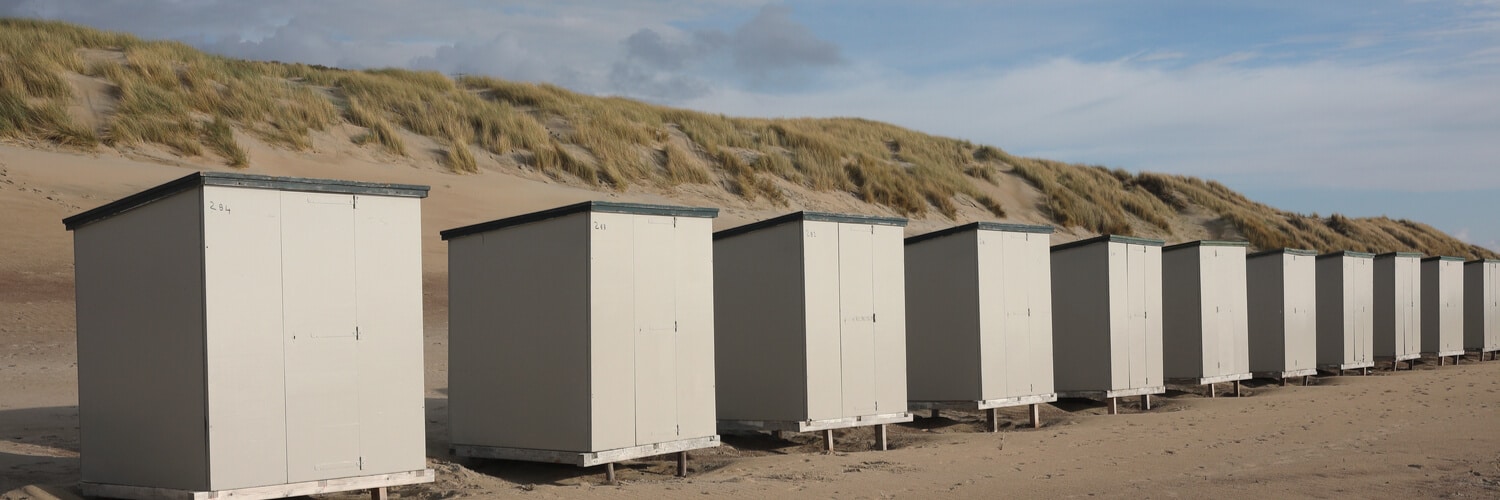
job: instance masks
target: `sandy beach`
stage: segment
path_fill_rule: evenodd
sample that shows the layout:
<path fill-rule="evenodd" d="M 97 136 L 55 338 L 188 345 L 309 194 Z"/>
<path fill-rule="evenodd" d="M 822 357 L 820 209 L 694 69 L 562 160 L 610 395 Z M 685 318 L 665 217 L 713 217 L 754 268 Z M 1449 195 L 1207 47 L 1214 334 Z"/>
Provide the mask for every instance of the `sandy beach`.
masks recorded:
<path fill-rule="evenodd" d="M 446 444 L 447 330 L 446 251 L 438 230 L 588 199 L 729 206 L 714 226 L 721 229 L 790 210 L 736 206 L 712 193 L 635 191 L 606 194 L 507 171 L 458 176 L 432 167 L 392 164 L 335 150 L 322 156 L 261 148 L 251 173 L 426 184 L 434 187 L 423 209 L 428 464 L 439 472 L 436 484 L 397 488 L 394 493 L 402 498 L 507 497 L 563 498 L 804 497 L 873 498 L 984 497 L 1216 497 L 1221 498 L 1500 497 L 1500 362 L 1479 362 L 1472 354 L 1457 366 L 1440 366 L 1429 357 L 1413 370 L 1392 373 L 1385 367 L 1369 376 L 1318 377 L 1307 387 L 1252 380 L 1242 397 L 1206 398 L 1206 393 L 1171 391 L 1148 413 L 1128 404 L 1118 416 L 1105 415 L 1101 403 L 1068 399 L 1044 408 L 1042 429 L 1019 428 L 1026 420 L 1024 407 L 1004 411 L 1002 433 L 983 433 L 980 413 L 950 412 L 891 428 L 891 451 L 873 451 L 870 429 L 838 431 L 838 452 L 824 455 L 812 433 L 779 440 L 768 435 L 724 436 L 724 447 L 692 453 L 689 477 L 675 478 L 669 458 L 623 463 L 618 485 L 603 485 L 603 469 L 452 458 Z M 199 165 L 131 156 L 48 151 L 0 144 L 0 500 L 75 495 L 79 461 L 71 238 L 60 219 L 190 172 Z M 908 235 L 948 226 L 951 221 L 915 220 Z M 817 205 L 835 209 L 842 201 L 831 195 Z M 1063 233 L 1054 243 L 1080 236 Z"/>

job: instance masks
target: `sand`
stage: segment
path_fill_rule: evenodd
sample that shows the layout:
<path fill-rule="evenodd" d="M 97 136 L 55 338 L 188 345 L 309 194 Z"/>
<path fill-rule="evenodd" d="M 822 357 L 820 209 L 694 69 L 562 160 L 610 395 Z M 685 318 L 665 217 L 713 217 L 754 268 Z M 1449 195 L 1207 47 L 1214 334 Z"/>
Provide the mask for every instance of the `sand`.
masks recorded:
<path fill-rule="evenodd" d="M 425 161 L 387 158 L 368 150 L 341 147 L 337 137 L 324 137 L 310 153 L 284 152 L 252 144 L 253 173 L 427 184 L 434 188 L 423 208 L 428 463 L 440 472 L 437 484 L 398 488 L 401 497 L 669 498 L 799 496 L 865 498 L 984 497 L 1215 497 L 1226 498 L 1420 496 L 1500 497 L 1500 361 L 1439 367 L 1429 358 L 1409 372 L 1318 378 L 1308 387 L 1251 383 L 1244 397 L 1210 399 L 1196 393 L 1172 392 L 1148 413 L 1127 405 L 1122 415 L 1106 416 L 1101 405 L 1071 399 L 1043 408 L 1044 428 L 1021 428 L 1027 418 L 1022 408 L 1003 413 L 1004 432 L 982 433 L 979 413 L 951 412 L 891 428 L 891 451 L 872 451 L 873 435 L 868 429 L 840 431 L 836 454 L 822 454 L 814 437 L 725 436 L 725 447 L 692 453 L 690 477 L 675 478 L 668 459 L 629 461 L 620 467 L 620 485 L 604 485 L 602 470 L 543 464 L 457 459 L 446 454 L 446 254 L 439 230 L 589 199 L 723 206 L 726 212 L 715 224 L 721 229 L 795 209 L 751 205 L 700 186 L 671 191 L 599 192 L 555 181 L 520 168 L 492 165 L 478 175 L 453 175 Z M 0 143 L 0 499 L 67 497 L 76 493 L 79 462 L 71 238 L 60 219 L 201 168 L 221 169 L 207 159 L 180 159 L 158 152 L 79 154 Z M 822 210 L 869 209 L 845 194 L 793 193 L 797 205 Z M 1035 199 L 1035 191 L 1024 185 L 997 186 L 1008 199 Z M 921 220 L 907 231 L 916 234 L 954 224 L 946 220 Z M 1019 211 L 1015 220 L 1041 222 L 1034 213 Z M 1073 240 L 1083 234 L 1065 231 L 1055 241 Z"/>

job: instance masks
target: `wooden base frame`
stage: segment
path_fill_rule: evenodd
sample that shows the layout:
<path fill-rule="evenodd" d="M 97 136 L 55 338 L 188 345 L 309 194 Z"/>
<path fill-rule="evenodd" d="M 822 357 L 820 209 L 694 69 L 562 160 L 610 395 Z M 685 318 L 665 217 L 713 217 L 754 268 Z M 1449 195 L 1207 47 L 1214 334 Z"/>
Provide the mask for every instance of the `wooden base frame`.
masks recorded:
<path fill-rule="evenodd" d="M 721 431 L 756 431 L 789 432 L 802 432 L 821 431 L 824 443 L 824 452 L 834 452 L 833 430 L 838 429 L 869 426 L 876 426 L 876 448 L 882 451 L 888 450 L 887 424 L 910 422 L 914 419 L 913 413 L 907 412 L 861 416 L 836 419 L 798 421 L 738 420 L 720 420 L 717 425 Z"/>
<path fill-rule="evenodd" d="M 85 482 L 79 483 L 84 496 L 141 500 L 206 500 L 226 498 L 241 500 L 263 500 L 362 490 L 370 490 L 372 498 L 379 500 L 386 498 L 389 487 L 417 484 L 430 483 L 435 480 L 435 472 L 431 469 L 413 471 L 255 487 L 208 491 L 197 491 Z"/>
<path fill-rule="evenodd" d="M 1149 410 L 1150 401 L 1149 396 L 1156 394 L 1162 394 L 1166 392 L 1166 386 L 1162 386 L 1152 386 L 1140 388 L 1116 390 L 1090 391 L 1059 391 L 1056 396 L 1067 398 L 1083 398 L 1106 402 L 1107 413 L 1111 415 L 1118 415 L 1118 397 L 1142 396 L 1143 410 Z"/>
<path fill-rule="evenodd" d="M 453 445 L 451 451 L 455 456 L 466 457 L 566 464 L 586 467 L 606 465 L 606 478 L 613 476 L 613 463 L 638 458 L 671 454 L 677 454 L 679 476 L 686 474 L 686 452 L 693 450 L 720 446 L 721 441 L 718 435 L 688 439 L 596 452 L 583 452 L 513 448 L 472 445 Z"/>
<path fill-rule="evenodd" d="M 1030 418 L 1029 425 L 1033 428 L 1041 428 L 1040 409 L 1040 404 L 1055 402 L 1058 394 L 1044 394 L 1030 396 L 978 401 L 913 401 L 908 403 L 909 408 L 913 410 L 930 410 L 934 418 L 938 415 L 938 411 L 942 409 L 959 410 L 986 410 L 987 416 L 988 432 L 998 432 L 999 428 L 997 408 L 1030 405 Z"/>

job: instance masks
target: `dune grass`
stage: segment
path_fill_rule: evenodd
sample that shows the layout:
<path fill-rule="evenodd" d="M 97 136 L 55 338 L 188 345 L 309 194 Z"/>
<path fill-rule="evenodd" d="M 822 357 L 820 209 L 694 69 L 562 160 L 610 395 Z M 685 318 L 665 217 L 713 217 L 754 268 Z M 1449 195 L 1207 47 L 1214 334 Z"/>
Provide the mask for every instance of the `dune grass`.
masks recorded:
<path fill-rule="evenodd" d="M 211 151 L 233 166 L 244 167 L 251 161 L 234 134 L 235 128 L 268 144 L 295 150 L 312 147 L 312 133 L 344 122 L 366 129 L 351 139 L 402 156 L 417 156 L 402 132 L 428 137 L 444 148 L 436 158 L 456 173 L 478 172 L 475 151 L 514 158 L 549 176 L 617 190 L 633 186 L 716 185 L 745 199 L 787 205 L 785 186 L 847 194 L 903 215 L 959 218 L 964 204 L 1004 217 L 1005 203 L 986 193 L 1013 174 L 1043 194 L 1040 210 L 1059 225 L 1081 227 L 1092 232 L 1176 237 L 1174 227 L 1189 214 L 1208 214 L 1226 222 L 1258 248 L 1297 247 L 1319 250 L 1404 251 L 1496 258 L 1493 252 L 1463 243 L 1428 226 L 1403 220 L 1295 215 L 1254 202 L 1216 182 L 1181 176 L 1125 171 L 1014 156 L 993 146 L 924 134 L 883 123 L 854 118 L 746 119 L 671 108 L 625 99 L 587 96 L 546 84 L 521 83 L 480 76 L 452 79 L 439 73 L 391 69 L 354 71 L 319 66 L 237 60 L 206 54 L 181 43 L 153 41 L 56 22 L 0 18 L 0 138 L 33 139 L 81 149 L 157 144 L 189 157 Z M 97 131 L 72 123 L 68 110 L 79 102 L 69 78 L 96 78 L 110 85 L 114 108 Z"/>

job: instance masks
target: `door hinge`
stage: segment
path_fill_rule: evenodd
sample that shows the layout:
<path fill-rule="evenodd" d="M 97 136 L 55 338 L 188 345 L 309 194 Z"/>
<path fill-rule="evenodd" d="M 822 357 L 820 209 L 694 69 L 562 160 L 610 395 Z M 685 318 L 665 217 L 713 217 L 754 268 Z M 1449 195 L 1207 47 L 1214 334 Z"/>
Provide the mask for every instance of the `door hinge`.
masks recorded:
<path fill-rule="evenodd" d="M 877 322 L 877 313 L 872 313 L 871 317 L 872 319 L 872 323 Z"/>
<path fill-rule="evenodd" d="M 677 435 L 681 435 L 681 433 L 680 424 L 676 426 L 676 433 Z"/>
<path fill-rule="evenodd" d="M 352 208 L 357 210 L 357 206 L 359 197 L 356 195 L 352 197 Z"/>
<path fill-rule="evenodd" d="M 680 331 L 679 330 L 679 322 L 674 320 L 674 332 Z"/>
<path fill-rule="evenodd" d="M 357 462 L 358 464 L 358 468 L 361 470 L 365 469 L 364 468 L 363 463 L 363 456 L 359 457 Z"/>
<path fill-rule="evenodd" d="M 357 325 L 354 331 L 356 340 L 360 340 L 361 334 L 360 328 Z"/>

